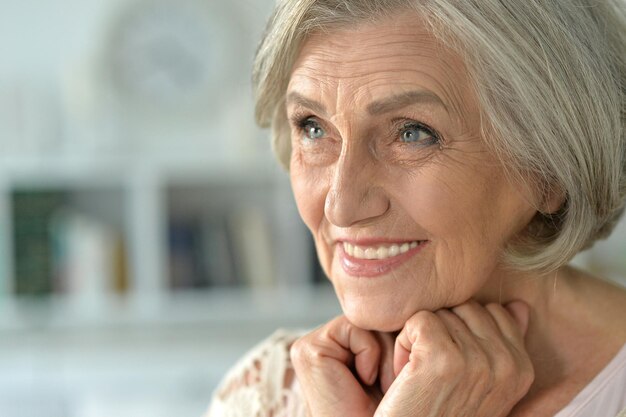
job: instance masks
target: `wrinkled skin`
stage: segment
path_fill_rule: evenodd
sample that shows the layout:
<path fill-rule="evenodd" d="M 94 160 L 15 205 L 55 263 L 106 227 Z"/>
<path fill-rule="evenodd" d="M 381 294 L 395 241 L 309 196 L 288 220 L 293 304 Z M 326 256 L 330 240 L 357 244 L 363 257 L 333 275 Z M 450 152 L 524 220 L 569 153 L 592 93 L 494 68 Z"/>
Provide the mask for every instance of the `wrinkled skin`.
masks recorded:
<path fill-rule="evenodd" d="M 421 311 L 409 319 L 398 336 L 388 333 L 375 333 L 358 328 L 341 316 L 298 340 L 291 349 L 292 359 L 312 416 L 376 417 L 407 416 L 503 417 L 508 415 L 512 408 L 527 392 L 533 380 L 534 374 L 530 359 L 524 348 L 523 332 L 527 327 L 528 307 L 520 302 L 512 303 L 505 308 L 498 304 L 490 304 L 485 308 L 472 301 L 450 310 L 440 310 L 435 313 Z"/>
<path fill-rule="evenodd" d="M 300 100 L 288 100 L 288 114 L 291 120 L 313 116 L 326 135 L 312 143 L 303 138 L 303 131 L 292 121 L 292 155 L 290 169 L 292 184 L 300 214 L 313 234 L 322 267 L 332 281 L 346 316 L 359 327 L 384 331 L 398 330 L 415 312 L 455 306 L 476 295 L 485 285 L 501 276 L 497 258 L 505 243 L 526 226 L 536 211 L 529 196 L 509 181 L 499 163 L 486 150 L 480 135 L 480 116 L 462 62 L 437 44 L 435 39 L 418 26 L 398 23 L 398 26 L 383 25 L 354 32 L 339 32 L 330 36 L 313 36 L 305 46 L 291 76 L 287 97 L 296 93 L 326 107 L 323 113 L 304 106 Z M 421 253 L 388 274 L 371 281 L 348 275 L 342 268 L 337 255 L 338 240 L 345 238 L 389 238 L 397 240 L 428 240 L 429 244 Z M 372 116 L 367 108 L 374 102 L 411 91 L 424 91 L 437 96 L 442 101 L 425 101 Z M 437 131 L 442 138 L 441 143 L 402 143 L 397 125 L 406 121 L 422 122 Z"/>
<path fill-rule="evenodd" d="M 486 308 L 468 300 L 501 275 L 498 256 L 505 244 L 528 223 L 536 212 L 530 196 L 508 180 L 498 162 L 486 149 L 480 134 L 480 115 L 462 62 L 413 21 L 388 22 L 309 38 L 292 73 L 287 95 L 288 113 L 292 127 L 291 179 L 299 211 L 313 235 L 323 268 L 332 281 L 345 314 L 298 341 L 291 352 L 313 416 L 504 416 L 526 392 L 533 379 L 532 365 L 524 347 L 523 333 L 528 321 L 528 307 L 518 307 L 519 325 L 503 307 L 494 303 Z M 402 241 L 429 241 L 422 251 L 388 273 L 371 278 L 356 276 L 342 268 L 338 249 L 343 240 L 364 238 Z M 401 130 L 415 121 L 428 129 Z M 391 97 L 415 97 L 408 100 L 389 102 Z"/>

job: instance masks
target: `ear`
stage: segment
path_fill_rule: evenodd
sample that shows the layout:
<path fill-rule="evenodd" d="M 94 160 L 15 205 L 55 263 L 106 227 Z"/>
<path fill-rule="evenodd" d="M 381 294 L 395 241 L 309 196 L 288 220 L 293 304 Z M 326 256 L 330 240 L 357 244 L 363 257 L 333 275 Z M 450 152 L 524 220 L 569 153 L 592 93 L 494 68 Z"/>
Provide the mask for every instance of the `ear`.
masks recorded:
<path fill-rule="evenodd" d="M 539 208 L 542 214 L 554 214 L 558 212 L 564 205 L 567 199 L 565 190 L 560 187 L 556 186 L 549 186 L 545 191 Z"/>

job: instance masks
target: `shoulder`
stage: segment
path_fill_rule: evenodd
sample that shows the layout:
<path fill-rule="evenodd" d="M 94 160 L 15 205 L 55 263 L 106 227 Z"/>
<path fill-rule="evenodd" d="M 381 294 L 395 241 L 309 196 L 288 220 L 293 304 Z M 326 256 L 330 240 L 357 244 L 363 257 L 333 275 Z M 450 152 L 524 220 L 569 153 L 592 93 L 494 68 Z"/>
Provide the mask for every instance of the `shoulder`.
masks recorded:
<path fill-rule="evenodd" d="M 626 392 L 624 388 L 626 385 L 626 345 L 625 343 L 617 354 L 595 378 L 577 394 L 575 398 L 563 409 L 554 417 L 617 416 L 619 417 L 626 416 Z"/>
<path fill-rule="evenodd" d="M 236 363 L 226 375 L 214 393 L 208 413 L 205 417 L 216 417 L 271 416 L 285 415 L 297 417 L 306 416 L 305 404 L 299 393 L 297 383 L 289 355 L 289 350 L 294 341 L 306 333 L 306 331 L 296 331 L 278 330 L 254 347 Z M 289 413 L 285 413 L 286 407 L 291 409 Z"/>

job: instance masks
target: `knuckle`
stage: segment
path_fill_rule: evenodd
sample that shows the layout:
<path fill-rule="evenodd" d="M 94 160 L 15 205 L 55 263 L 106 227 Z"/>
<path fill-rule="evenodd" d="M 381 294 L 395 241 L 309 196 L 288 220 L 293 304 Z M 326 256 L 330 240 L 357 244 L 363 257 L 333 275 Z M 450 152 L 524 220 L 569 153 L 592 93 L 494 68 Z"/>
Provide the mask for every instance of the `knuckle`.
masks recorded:
<path fill-rule="evenodd" d="M 468 372 L 472 380 L 476 382 L 476 388 L 484 392 L 492 391 L 491 390 L 495 384 L 495 373 L 491 363 L 486 353 L 482 351 L 476 351 L 468 361 L 468 365 L 469 369 Z"/>
<path fill-rule="evenodd" d="M 305 362 L 308 352 L 307 353 L 308 347 L 304 337 L 298 339 L 291 345 L 290 350 L 290 358 L 294 364 L 301 364 Z"/>
<path fill-rule="evenodd" d="M 519 383 L 518 390 L 521 392 L 526 393 L 530 388 L 535 379 L 535 374 L 533 366 L 529 364 L 522 368 L 518 379 Z"/>
<path fill-rule="evenodd" d="M 527 393 L 534 380 L 534 370 L 529 360 L 520 361 L 516 359 L 514 355 L 508 352 L 508 354 L 502 355 L 498 358 L 496 369 L 495 384 L 503 390 L 516 397 L 520 398 Z"/>
<path fill-rule="evenodd" d="M 517 371 L 519 364 L 514 352 L 514 348 L 503 345 L 500 348 L 500 356 L 504 365 L 506 369 L 513 371 Z"/>
<path fill-rule="evenodd" d="M 304 368 L 310 367 L 318 361 L 321 355 L 317 350 L 309 337 L 305 336 L 296 340 L 290 348 L 290 359 L 295 367 Z"/>
<path fill-rule="evenodd" d="M 317 345 L 316 341 L 320 339 L 328 338 L 328 335 L 331 329 L 344 325 L 345 316 L 338 316 L 329 322 L 295 340 L 291 345 L 289 351 L 290 357 L 293 362 L 298 363 L 310 362 L 316 356 L 316 351 L 315 346 Z"/>
<path fill-rule="evenodd" d="M 515 360 L 510 353 L 506 352 L 499 355 L 497 362 L 497 367 L 496 367 L 498 379 L 502 381 L 509 380 L 516 377 L 519 373 L 518 365 Z"/>
<path fill-rule="evenodd" d="M 475 383 L 475 389 L 481 392 L 486 393 L 491 392 L 494 388 L 496 386 L 495 381 L 495 375 L 491 369 L 487 369 L 480 372 L 479 376 L 474 379 Z"/>
<path fill-rule="evenodd" d="M 472 357 L 469 361 L 472 365 L 474 372 L 480 374 L 491 373 L 492 367 L 488 357 L 486 353 L 482 351 L 477 351 Z"/>
<path fill-rule="evenodd" d="M 461 353 L 457 350 L 451 348 L 441 352 L 433 362 L 433 368 L 436 375 L 440 378 L 453 380 L 459 378 L 466 371 L 466 363 Z"/>
<path fill-rule="evenodd" d="M 409 330 L 417 337 L 423 336 L 429 334 L 436 327 L 438 318 L 434 313 L 427 311 L 420 311 L 414 315 L 407 321 L 406 325 Z"/>

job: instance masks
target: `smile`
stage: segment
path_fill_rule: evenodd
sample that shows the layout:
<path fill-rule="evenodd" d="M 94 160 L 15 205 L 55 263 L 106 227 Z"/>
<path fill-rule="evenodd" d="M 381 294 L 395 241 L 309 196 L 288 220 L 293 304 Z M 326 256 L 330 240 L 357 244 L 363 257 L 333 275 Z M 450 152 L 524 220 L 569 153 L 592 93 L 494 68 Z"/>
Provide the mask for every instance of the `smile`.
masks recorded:
<path fill-rule="evenodd" d="M 356 277 L 374 277 L 384 275 L 399 267 L 418 253 L 430 242 L 428 241 L 414 241 L 403 243 L 364 247 L 346 242 L 336 246 L 337 254 L 341 266 L 346 274 Z"/>
<path fill-rule="evenodd" d="M 351 256 L 358 259 L 366 259 L 370 260 L 377 259 L 388 259 L 405 253 L 412 249 L 416 248 L 422 241 L 414 241 L 412 242 L 407 242 L 400 244 L 392 244 L 387 246 L 369 247 L 363 247 L 351 244 L 347 242 L 343 242 L 344 251 Z"/>

